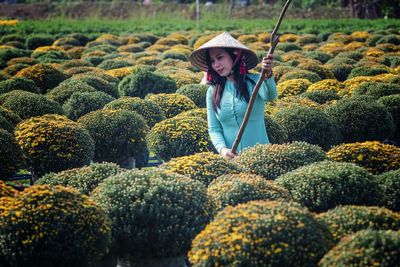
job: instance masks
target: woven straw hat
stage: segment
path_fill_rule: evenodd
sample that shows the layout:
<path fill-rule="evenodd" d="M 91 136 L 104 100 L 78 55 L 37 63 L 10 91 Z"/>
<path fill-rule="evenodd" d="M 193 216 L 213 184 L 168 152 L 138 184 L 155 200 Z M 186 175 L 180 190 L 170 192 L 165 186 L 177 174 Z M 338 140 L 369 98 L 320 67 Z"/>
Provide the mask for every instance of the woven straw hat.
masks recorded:
<path fill-rule="evenodd" d="M 210 40 L 194 51 L 193 51 L 189 57 L 189 59 L 192 65 L 204 71 L 208 71 L 208 67 L 206 57 L 207 49 L 214 48 L 229 48 L 242 49 L 247 70 L 254 68 L 258 63 L 258 59 L 256 54 L 244 45 L 239 42 L 228 33 L 224 32 Z"/>

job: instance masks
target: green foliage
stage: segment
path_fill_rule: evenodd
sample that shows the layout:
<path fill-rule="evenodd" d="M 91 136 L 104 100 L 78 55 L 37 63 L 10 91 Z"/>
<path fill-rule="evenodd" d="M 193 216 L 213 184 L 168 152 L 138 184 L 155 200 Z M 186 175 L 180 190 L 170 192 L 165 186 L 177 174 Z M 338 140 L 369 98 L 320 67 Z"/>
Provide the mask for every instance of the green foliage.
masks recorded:
<path fill-rule="evenodd" d="M 400 94 L 393 94 L 395 95 L 384 96 L 378 99 L 378 103 L 381 104 L 386 107 L 386 108 L 392 116 L 395 127 L 394 137 L 398 139 L 400 138 Z"/>
<path fill-rule="evenodd" d="M 310 212 L 296 203 L 292 202 L 272 201 L 251 201 L 234 207 L 228 207 L 218 213 L 212 222 L 208 224 L 205 228 L 192 242 L 192 248 L 188 255 L 190 261 L 193 266 L 289 266 L 295 267 L 306 266 L 316 266 L 318 261 L 329 249 L 332 245 L 332 238 L 326 226 L 316 220 Z"/>
<path fill-rule="evenodd" d="M 391 116 L 384 106 L 367 97 L 354 97 L 352 98 L 339 100 L 338 102 L 327 107 L 326 112 L 338 126 L 342 137 L 342 141 L 346 143 L 359 142 L 370 140 L 383 140 L 392 136 L 395 130 L 395 126 Z"/>
<path fill-rule="evenodd" d="M 35 51 L 37 52 L 33 52 L 31 56 L 32 57 L 36 59 L 41 63 L 61 63 L 71 59 L 71 56 L 66 53 L 67 52 L 61 51 Z"/>
<path fill-rule="evenodd" d="M 146 145 L 145 138 L 148 128 L 143 118 L 143 117 L 132 111 L 116 110 L 109 110 L 107 109 L 94 111 L 79 118 L 78 122 L 84 126 L 89 132 L 95 143 L 95 148 L 94 161 L 99 162 L 105 161 L 118 163 L 128 157 L 138 157 L 143 152 Z"/>
<path fill-rule="evenodd" d="M 172 93 L 176 91 L 177 87 L 175 81 L 169 77 L 158 74 L 145 70 L 140 70 L 140 69 L 132 74 L 127 76 L 122 80 L 118 86 L 118 89 L 121 96 L 135 96 L 143 98 L 150 93 Z"/>
<path fill-rule="evenodd" d="M 346 238 L 342 239 L 340 243 L 327 253 L 320 261 L 319 266 L 324 267 L 334 267 L 356 266 L 354 267 L 371 266 L 390 267 L 398 265 L 400 261 L 400 254 L 397 252 L 400 245 L 400 235 L 398 231 L 394 231 L 362 230 Z"/>
<path fill-rule="evenodd" d="M 114 81 L 113 77 L 107 77 L 107 75 L 102 75 L 96 76 L 93 74 L 89 73 L 85 73 L 85 74 L 74 76 L 73 75 L 72 80 L 77 80 L 75 81 L 83 82 L 91 86 L 97 90 L 108 94 L 117 99 L 119 95 L 117 87 L 118 79 Z"/>
<path fill-rule="evenodd" d="M 348 79 L 350 79 L 359 76 L 374 76 L 385 73 L 389 73 L 388 72 L 387 68 L 383 67 L 378 67 L 364 66 L 363 66 L 352 69 L 348 77 Z"/>
<path fill-rule="evenodd" d="M 275 120 L 269 115 L 268 114 L 264 114 L 264 121 L 268 137 L 271 144 L 278 144 L 287 143 L 288 141 L 288 135 L 285 129 Z"/>
<path fill-rule="evenodd" d="M 200 230 L 205 226 L 209 218 L 205 204 L 207 200 L 204 184 L 181 175 L 159 171 L 150 171 L 130 170 L 105 179 L 94 192 L 92 197 L 108 214 L 112 222 L 112 231 L 115 251 L 120 257 L 133 259 L 144 258 L 158 258 L 180 256 L 189 250 L 191 241 Z"/>
<path fill-rule="evenodd" d="M 56 87 L 50 91 L 46 95 L 48 98 L 61 104 L 61 105 L 65 103 L 74 93 L 79 92 L 83 93 L 84 92 L 92 93 L 96 92 L 96 89 L 86 83 L 82 82 L 78 80 L 70 79 L 68 79 L 61 83 Z"/>
<path fill-rule="evenodd" d="M 343 163 L 327 161 L 323 161 L 307 165 L 280 176 L 276 179 L 276 183 L 284 188 L 288 189 L 294 200 L 312 211 L 319 212 L 325 211 L 333 208 L 339 205 L 375 205 L 380 204 L 381 192 L 378 182 L 375 177 L 363 168 L 351 163 Z"/>
<path fill-rule="evenodd" d="M 14 90 L 0 96 L 0 104 L 4 107 L 11 110 L 16 114 L 22 119 L 25 119 L 46 114 L 63 114 L 62 108 L 60 104 L 42 95 L 36 94 L 30 92 L 18 90 Z"/>
<path fill-rule="evenodd" d="M 18 171 L 22 164 L 21 164 L 23 160 L 22 156 L 22 152 L 15 139 L 12 133 L 5 131 L 7 130 L 0 129 L 0 142 L 1 146 L 0 155 L 0 180 L 4 180 L 10 177 Z"/>
<path fill-rule="evenodd" d="M 314 72 L 306 70 L 296 69 L 291 71 L 290 71 L 285 74 L 281 77 L 280 81 L 284 81 L 292 79 L 306 79 L 313 83 L 317 82 L 321 80 L 320 76 Z"/>
<path fill-rule="evenodd" d="M 13 78 L 5 80 L 6 81 L 0 81 L 0 95 L 9 92 L 13 90 L 21 90 L 30 92 L 35 93 L 40 93 L 40 89 L 37 87 L 33 81 L 22 77 L 13 77 Z"/>
<path fill-rule="evenodd" d="M 101 109 L 108 103 L 114 100 L 115 98 L 103 92 L 74 92 L 71 96 L 63 105 L 62 107 L 67 117 L 73 120 L 76 120 L 82 116 L 92 111 L 96 110 Z"/>
<path fill-rule="evenodd" d="M 235 160 L 238 164 L 242 166 L 245 171 L 263 176 L 268 179 L 274 179 L 281 175 L 305 165 L 311 164 L 311 163 L 327 159 L 327 158 L 321 148 L 315 145 L 308 144 L 304 142 L 294 142 L 292 143 L 263 145 L 259 144 L 251 148 L 244 150 Z"/>
<path fill-rule="evenodd" d="M 390 209 L 399 212 L 400 210 L 400 170 L 398 169 L 381 174 L 377 177 L 381 184 L 383 188 L 383 195 L 385 196 L 384 201 L 384 205 Z"/>
<path fill-rule="evenodd" d="M 195 103 L 188 97 L 185 96 L 177 93 L 173 93 L 171 94 L 152 94 L 147 96 L 146 99 L 148 99 L 155 102 L 162 110 L 166 118 L 171 118 L 183 112 L 190 110 L 195 109 L 196 107 Z"/>
<path fill-rule="evenodd" d="M 196 105 L 197 107 L 201 108 L 205 108 L 206 106 L 206 99 L 207 91 L 209 86 L 208 85 L 198 84 L 188 84 L 177 89 L 176 93 L 184 95 L 191 99 Z"/>
<path fill-rule="evenodd" d="M 50 46 L 54 42 L 54 38 L 49 35 L 32 35 L 26 38 L 26 45 L 29 49 L 33 50 L 39 47 L 44 46 Z"/>
<path fill-rule="evenodd" d="M 76 266 L 80 267 L 87 266 L 107 253 L 111 242 L 110 221 L 102 210 L 86 196 L 80 194 L 75 190 L 59 186 L 52 187 L 44 185 L 36 185 L 28 188 L 13 198 L 5 198 L 0 209 L 0 263 L 4 266 L 31 266 L 38 267 L 61 266 L 59 267 Z"/>
<path fill-rule="evenodd" d="M 300 96 L 303 97 L 307 98 L 319 104 L 324 104 L 331 101 L 338 100 L 340 99 L 340 97 L 335 91 L 331 90 L 314 90 L 314 91 L 302 93 Z"/>
<path fill-rule="evenodd" d="M 324 66 L 331 71 L 336 79 L 341 82 L 345 81 L 351 72 L 353 68 L 353 66 L 349 64 L 343 63 L 344 64 L 338 63 L 331 63 Z"/>
<path fill-rule="evenodd" d="M 53 185 L 59 185 L 67 187 L 72 187 L 76 189 L 83 194 L 88 195 L 104 180 L 109 177 L 125 171 L 117 165 L 113 163 L 95 163 L 84 167 L 71 169 L 56 173 L 49 173 L 43 176 L 35 182 L 35 184 L 44 185 L 44 184 Z"/>
<path fill-rule="evenodd" d="M 360 84 L 354 89 L 353 94 L 356 95 L 364 95 L 371 96 L 377 99 L 384 96 L 392 95 L 396 94 L 400 94 L 400 85 L 388 83 L 371 81 L 369 82 L 364 82 Z"/>

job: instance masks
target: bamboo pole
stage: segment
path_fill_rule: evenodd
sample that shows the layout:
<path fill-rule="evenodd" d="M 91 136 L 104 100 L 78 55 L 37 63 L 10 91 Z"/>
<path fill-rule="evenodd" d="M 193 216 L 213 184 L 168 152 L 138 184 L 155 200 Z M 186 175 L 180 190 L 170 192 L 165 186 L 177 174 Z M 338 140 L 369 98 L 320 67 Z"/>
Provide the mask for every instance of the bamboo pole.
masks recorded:
<path fill-rule="evenodd" d="M 252 94 L 250 98 L 248 106 L 243 120 L 240 128 L 231 149 L 232 153 L 236 154 L 236 151 L 241 139 L 248 122 L 254 103 L 256 97 L 258 93 L 260 87 L 265 78 L 266 70 L 263 68 L 260 74 L 259 80 L 257 82 L 255 86 Z M 271 36 L 270 47 L 267 53 L 267 57 L 273 54 L 277 44 L 279 41 L 279 36 L 277 32 L 283 19 L 285 13 L 291 2 L 291 0 L 287 0 L 281 12 L 278 20 L 276 25 L 272 32 Z"/>

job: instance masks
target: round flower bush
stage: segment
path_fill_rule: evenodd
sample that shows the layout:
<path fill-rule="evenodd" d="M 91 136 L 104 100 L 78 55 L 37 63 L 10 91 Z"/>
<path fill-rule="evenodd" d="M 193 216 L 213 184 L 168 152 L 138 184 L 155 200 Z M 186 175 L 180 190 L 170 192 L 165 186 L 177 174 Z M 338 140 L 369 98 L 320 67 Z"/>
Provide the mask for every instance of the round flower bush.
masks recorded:
<path fill-rule="evenodd" d="M 205 228 L 192 242 L 192 248 L 188 255 L 192 266 L 294 266 L 315 266 L 319 260 L 329 249 L 332 244 L 332 239 L 326 225 L 316 220 L 311 213 L 296 203 L 292 202 L 270 201 L 253 201 L 233 207 L 228 207 L 218 213 L 212 222 L 208 224 Z"/>
<path fill-rule="evenodd" d="M 0 181 L 10 177 L 18 171 L 21 166 L 21 162 L 23 161 L 22 152 L 15 139 L 13 135 L 6 130 L 0 129 L 0 142 L 1 146 L 0 155 Z"/>
<path fill-rule="evenodd" d="M 97 92 L 97 90 L 91 86 L 83 82 L 77 80 L 69 79 L 60 84 L 56 87 L 50 91 L 48 92 L 46 96 L 50 99 L 55 101 L 61 104 L 61 105 L 65 103 L 71 96 L 73 93 L 78 92 L 85 92 L 92 93 Z"/>
<path fill-rule="evenodd" d="M 288 141 L 288 135 L 285 129 L 277 122 L 267 114 L 265 112 L 264 117 L 264 119 L 266 130 L 269 140 L 271 144 L 278 144 L 287 143 Z"/>
<path fill-rule="evenodd" d="M 290 79 L 292 80 L 287 80 L 279 83 L 277 86 L 278 95 L 280 98 L 288 96 L 297 95 L 301 93 L 306 91 L 308 87 L 312 84 L 309 80 L 305 79 Z"/>
<path fill-rule="evenodd" d="M 180 256 L 189 250 L 191 241 L 210 219 L 205 204 L 207 200 L 205 187 L 199 182 L 178 174 L 167 173 L 160 171 L 151 171 L 131 170 L 110 177 L 103 181 L 93 193 L 92 198 L 97 203 L 106 211 L 112 222 L 112 231 L 115 250 L 121 258 L 158 258 Z"/>
<path fill-rule="evenodd" d="M 147 96 L 146 99 L 148 99 L 155 102 L 156 104 L 160 106 L 166 117 L 167 118 L 171 118 L 185 111 L 192 110 L 190 109 L 195 109 L 196 107 L 195 103 L 189 98 L 183 95 L 176 93 L 172 93 L 174 94 L 152 94 Z"/>
<path fill-rule="evenodd" d="M 366 229 L 381 230 L 400 230 L 400 214 L 385 208 L 373 206 L 350 206 L 340 206 L 326 212 L 318 214 L 317 218 L 327 224 L 335 240 L 338 241 L 345 236 L 351 234 L 355 233 L 358 231 Z"/>
<path fill-rule="evenodd" d="M 381 191 L 378 182 L 375 177 L 363 168 L 351 163 L 343 163 L 327 161 L 323 161 L 307 165 L 280 176 L 276 180 L 277 184 L 289 190 L 294 200 L 313 211 L 318 212 L 322 212 L 340 205 L 375 205 L 380 203 Z"/>
<path fill-rule="evenodd" d="M 121 96 L 134 96 L 144 98 L 147 94 L 152 93 L 171 93 L 175 92 L 177 88 L 176 84 L 174 80 L 166 76 L 159 74 L 157 74 L 147 70 L 142 70 L 140 69 L 132 74 L 127 76 L 119 83 L 118 88 L 119 92 Z"/>
<path fill-rule="evenodd" d="M 347 143 L 368 141 L 369 140 L 383 140 L 393 135 L 395 128 L 392 117 L 384 106 L 369 98 L 361 97 L 354 97 L 352 98 L 339 100 L 336 104 L 331 105 L 326 108 L 327 113 L 338 126 L 343 142 Z"/>
<path fill-rule="evenodd" d="M 192 117 L 186 117 L 184 118 L 171 118 L 157 123 L 150 131 L 147 136 L 147 143 L 150 151 L 154 152 L 157 158 L 164 161 L 167 161 L 174 157 L 190 155 L 199 152 L 213 151 L 213 147 L 208 134 L 208 129 L 207 122 L 200 118 Z"/>
<path fill-rule="evenodd" d="M 399 212 L 400 210 L 400 169 L 399 169 L 391 171 L 378 175 L 377 177 L 381 184 L 383 189 L 383 195 L 385 196 L 384 201 L 385 206 L 391 209 L 392 210 Z"/>
<path fill-rule="evenodd" d="M 114 163 L 95 163 L 85 167 L 71 169 L 56 173 L 49 173 L 43 176 L 34 183 L 42 185 L 46 184 L 51 185 L 59 185 L 68 187 L 72 187 L 78 190 L 81 194 L 89 195 L 102 181 L 110 176 L 123 172 L 124 170 Z"/>
<path fill-rule="evenodd" d="M 76 190 L 58 186 L 52 187 L 44 185 L 36 185 L 28 188 L 11 198 L 7 198 L 0 209 L 0 255 L 6 266 L 85 266 L 100 258 L 108 251 L 111 239 L 110 222 L 106 215 L 98 206 Z"/>
<path fill-rule="evenodd" d="M 284 108 L 275 113 L 273 117 L 288 134 L 288 138 L 289 142 L 296 141 L 304 141 L 311 144 L 316 144 L 327 150 L 332 146 L 338 144 L 341 140 L 338 126 L 335 123 L 329 116 L 317 109 L 298 105 L 292 107 Z"/>
<path fill-rule="evenodd" d="M 371 96 L 377 99 L 384 96 L 392 95 L 396 94 L 400 94 L 400 85 L 388 83 L 378 82 L 365 82 L 360 84 L 354 89 L 353 94 L 356 95 L 364 95 Z"/>
<path fill-rule="evenodd" d="M 14 126 L 16 126 L 20 121 L 21 123 L 21 118 L 14 112 L 0 105 L 0 117 L 4 117 L 8 122 L 12 124 L 14 130 Z"/>
<path fill-rule="evenodd" d="M 224 158 L 217 154 L 210 152 L 204 152 L 200 153 L 197 153 L 193 155 L 179 157 L 173 158 L 167 162 L 159 166 L 159 168 L 167 172 L 171 172 L 181 174 L 195 180 L 197 180 L 208 186 L 213 180 L 220 176 L 224 174 L 233 173 L 238 173 L 242 170 L 237 164 Z"/>
<path fill-rule="evenodd" d="M 198 84 L 189 84 L 179 88 L 176 92 L 176 93 L 181 94 L 188 97 L 189 98 L 195 103 L 197 107 L 201 108 L 205 108 L 206 106 L 206 99 L 207 91 L 209 86 L 208 85 Z"/>
<path fill-rule="evenodd" d="M 111 110 L 105 109 L 91 112 L 79 118 L 78 122 L 84 126 L 89 132 L 95 143 L 94 161 L 99 162 L 106 161 L 119 163 L 129 157 L 137 157 L 143 153 L 146 146 L 145 138 L 148 128 L 142 116 L 132 111 L 116 110 Z"/>
<path fill-rule="evenodd" d="M 7 185 L 4 181 L 0 180 L 0 198 L 7 197 L 13 197 L 19 192 L 16 190 L 12 187 Z M 1 258 L 0 261 L 1 263 Z"/>
<path fill-rule="evenodd" d="M 349 79 L 360 76 L 373 76 L 384 73 L 388 73 L 388 72 L 387 68 L 381 67 L 362 66 L 361 67 L 353 68 L 348 77 L 348 79 Z"/>
<path fill-rule="evenodd" d="M 186 117 L 196 117 L 204 119 L 206 122 L 207 120 L 207 109 L 205 108 L 196 108 L 178 114 L 175 118 Z"/>
<path fill-rule="evenodd" d="M 264 145 L 258 144 L 251 148 L 244 150 L 239 156 L 235 158 L 236 162 L 243 167 L 245 171 L 263 176 L 268 179 L 274 179 L 281 175 L 303 166 L 314 162 L 326 160 L 327 158 L 322 149 L 318 146 L 309 144 L 305 142 L 291 142 L 293 143 L 277 144 L 270 144 Z"/>
<path fill-rule="evenodd" d="M 316 73 L 322 80 L 327 79 L 334 79 L 334 74 L 327 68 L 323 66 L 320 65 L 322 64 L 308 63 L 301 63 L 296 67 L 303 70 L 307 70 Z"/>
<path fill-rule="evenodd" d="M 160 107 L 153 101 L 146 99 L 142 99 L 138 97 L 121 97 L 121 98 L 114 100 L 109 103 L 105 105 L 105 109 L 110 109 L 115 110 L 120 109 L 124 110 L 133 111 L 143 116 L 148 126 L 151 128 L 158 122 L 165 120 L 164 114 Z"/>
<path fill-rule="evenodd" d="M 88 113 L 102 108 L 108 103 L 114 100 L 115 98 L 103 92 L 96 91 L 98 92 L 77 92 L 73 93 L 69 99 L 64 103 L 62 107 L 67 117 L 73 120 L 76 120 L 82 116 Z"/>
<path fill-rule="evenodd" d="M 32 50 L 42 46 L 49 46 L 53 44 L 54 40 L 54 39 L 52 36 L 48 35 L 32 35 L 28 37 L 27 37 L 25 43 L 27 47 L 28 48 Z"/>
<path fill-rule="evenodd" d="M 341 98 L 340 97 L 335 91 L 331 90 L 314 90 L 314 91 L 302 93 L 300 96 L 303 97 L 307 98 L 321 105 L 335 100 L 339 100 Z"/>
<path fill-rule="evenodd" d="M 307 92 L 310 92 L 322 90 L 326 90 L 333 91 L 337 93 L 343 90 L 344 90 L 345 86 L 340 82 L 334 79 L 324 79 L 324 80 L 314 83 L 307 88 Z"/>
<path fill-rule="evenodd" d="M 30 67 L 23 69 L 16 74 L 17 77 L 23 77 L 34 81 L 35 83 L 40 89 L 43 94 L 55 87 L 60 83 L 67 78 L 67 76 L 49 64 L 37 64 Z"/>
<path fill-rule="evenodd" d="M 40 117 L 35 117 L 22 121 L 15 129 L 15 134 L 16 140 L 21 148 L 27 159 L 28 165 L 32 170 L 34 176 L 39 177 L 49 172 L 56 172 L 71 168 L 87 165 L 93 157 L 95 147 L 92 139 L 88 132 L 80 125 L 70 120 L 63 116 L 51 114 L 52 115 L 44 115 Z"/>
<path fill-rule="evenodd" d="M 390 267 L 397 266 L 400 261 L 400 254 L 398 250 L 400 245 L 400 236 L 399 231 L 394 231 L 390 230 L 386 231 L 380 230 L 362 230 L 348 237 L 342 239 L 339 244 L 329 251 L 321 260 L 318 266 L 324 267 L 345 266 L 353 266 L 357 267 L 370 266 Z"/>
<path fill-rule="evenodd" d="M 46 114 L 63 114 L 63 111 L 61 105 L 55 101 L 47 98 L 45 96 L 29 92 L 19 90 L 15 90 L 0 96 L 0 104 L 4 107 L 12 111 L 16 114 L 22 119 L 27 119 L 36 116 L 40 116 Z"/>
<path fill-rule="evenodd" d="M 345 81 L 353 68 L 354 67 L 350 64 L 342 63 L 337 63 L 331 62 L 333 63 L 325 64 L 325 67 L 331 71 L 336 79 L 341 82 Z"/>
<path fill-rule="evenodd" d="M 76 75 L 71 78 L 73 80 L 77 80 L 77 81 L 85 83 L 97 90 L 108 94 L 114 97 L 114 98 L 118 98 L 119 95 L 117 85 L 119 81 L 118 79 L 112 77 L 107 75 L 107 74 L 96 76 L 94 74 L 88 73 L 83 73 L 85 74 Z"/>
<path fill-rule="evenodd" d="M 366 169 L 370 172 L 374 174 L 378 174 L 392 170 L 400 169 L 400 148 L 393 145 L 388 144 L 384 144 L 380 142 L 376 141 L 368 141 L 361 143 L 349 143 L 340 145 L 333 148 L 327 152 L 327 156 L 331 159 L 338 162 L 349 162 L 354 163 Z"/>
<path fill-rule="evenodd" d="M 15 90 L 21 90 L 30 92 L 35 93 L 40 93 L 40 89 L 37 87 L 33 81 L 22 77 L 14 77 L 12 78 L 4 81 L 0 81 L 0 94 L 2 94 Z"/>
<path fill-rule="evenodd" d="M 224 174 L 211 182 L 207 189 L 207 193 L 214 214 L 229 205 L 233 206 L 253 200 L 278 200 L 287 201 L 291 199 L 288 191 L 281 187 L 275 185 L 272 181 L 268 180 L 261 176 L 248 173 L 240 173 L 238 174 Z"/>
<path fill-rule="evenodd" d="M 15 126 L 8 120 L 3 116 L 0 113 L 0 129 L 3 129 L 11 133 L 13 133 L 14 129 Z"/>
<path fill-rule="evenodd" d="M 321 81 L 321 79 L 319 75 L 311 71 L 298 69 L 296 69 L 291 71 L 290 71 L 285 74 L 281 77 L 280 81 L 284 81 L 294 79 L 306 79 L 310 81 L 311 83 L 315 83 L 319 81 Z"/>
<path fill-rule="evenodd" d="M 286 108 L 296 106 L 303 106 L 322 109 L 321 105 L 307 98 L 302 97 L 298 96 L 287 96 L 289 97 L 284 97 L 273 101 L 273 102 L 267 104 L 265 110 L 265 114 L 272 115 L 273 115 L 280 110 Z"/>

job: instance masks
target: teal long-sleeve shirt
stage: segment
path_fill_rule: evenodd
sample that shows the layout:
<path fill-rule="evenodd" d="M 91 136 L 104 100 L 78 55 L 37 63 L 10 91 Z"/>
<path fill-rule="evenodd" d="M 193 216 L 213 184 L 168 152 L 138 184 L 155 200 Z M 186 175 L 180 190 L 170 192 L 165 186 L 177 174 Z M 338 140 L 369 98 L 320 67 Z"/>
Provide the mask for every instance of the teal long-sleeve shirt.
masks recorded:
<path fill-rule="evenodd" d="M 207 108 L 208 130 L 212 142 L 214 146 L 219 153 L 223 147 L 231 148 L 241 125 L 248 105 L 244 98 L 238 98 L 234 83 L 235 82 L 227 80 L 221 99 L 220 108 L 215 112 L 212 106 L 212 95 L 214 90 L 214 86 L 209 86 L 207 93 Z M 240 153 L 244 148 L 251 147 L 258 143 L 261 144 L 268 144 L 269 140 L 267 134 L 264 121 L 264 109 L 267 101 L 271 101 L 277 98 L 277 93 L 276 86 L 273 76 L 263 82 L 256 97 L 252 111 L 250 115 L 249 120 L 237 149 Z M 255 82 L 258 82 L 259 74 L 247 74 L 248 77 Z M 249 96 L 253 92 L 254 86 L 250 81 L 247 81 L 247 87 L 249 91 Z"/>

